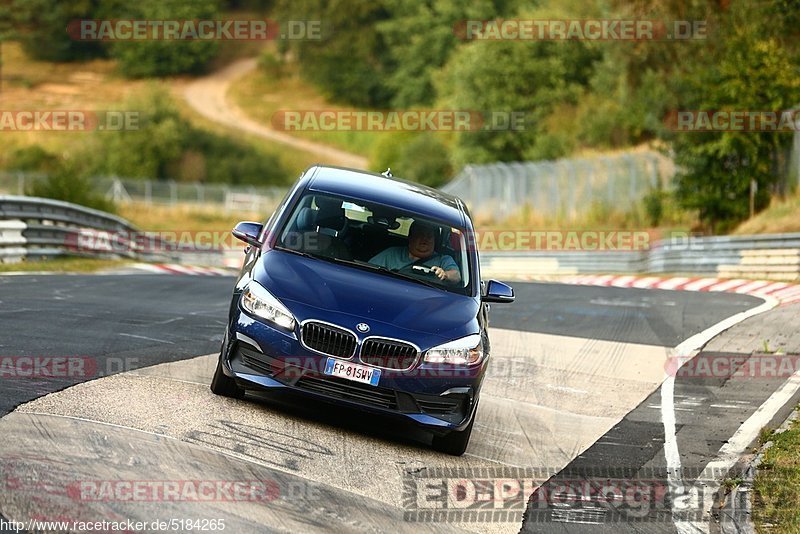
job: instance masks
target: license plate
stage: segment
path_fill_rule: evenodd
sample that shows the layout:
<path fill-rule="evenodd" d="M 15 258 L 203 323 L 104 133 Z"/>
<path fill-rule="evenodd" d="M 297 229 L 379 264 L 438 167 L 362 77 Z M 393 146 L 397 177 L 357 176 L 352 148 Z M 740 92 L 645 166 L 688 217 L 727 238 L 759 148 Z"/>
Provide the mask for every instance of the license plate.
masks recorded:
<path fill-rule="evenodd" d="M 382 370 L 375 368 L 356 364 L 332 358 L 328 358 L 325 366 L 324 374 L 338 377 L 358 382 L 369 384 L 377 387 Z"/>

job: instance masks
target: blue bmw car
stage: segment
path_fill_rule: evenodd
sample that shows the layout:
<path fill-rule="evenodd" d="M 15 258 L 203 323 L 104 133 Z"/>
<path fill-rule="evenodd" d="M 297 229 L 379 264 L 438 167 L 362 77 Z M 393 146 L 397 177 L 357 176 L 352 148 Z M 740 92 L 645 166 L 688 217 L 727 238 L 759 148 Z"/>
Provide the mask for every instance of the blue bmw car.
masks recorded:
<path fill-rule="evenodd" d="M 462 455 L 468 444 L 489 359 L 488 302 L 506 303 L 514 301 L 513 288 L 494 280 L 482 282 L 472 223 L 464 202 L 433 188 L 396 179 L 389 173 L 379 174 L 326 166 L 313 166 L 304 172 L 266 223 L 241 222 L 232 233 L 246 244 L 244 264 L 234 290 L 226 332 L 211 389 L 215 394 L 242 399 L 246 390 L 290 390 L 318 399 L 403 419 L 430 430 L 434 449 L 454 455 Z"/>

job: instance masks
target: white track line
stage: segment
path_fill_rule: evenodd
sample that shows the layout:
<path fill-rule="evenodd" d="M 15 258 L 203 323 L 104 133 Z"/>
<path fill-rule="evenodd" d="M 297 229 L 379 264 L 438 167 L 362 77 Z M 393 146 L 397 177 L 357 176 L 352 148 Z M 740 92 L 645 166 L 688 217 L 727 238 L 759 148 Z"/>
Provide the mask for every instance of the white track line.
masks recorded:
<path fill-rule="evenodd" d="M 661 386 L 661 415 L 665 438 L 664 449 L 669 487 L 673 503 L 680 503 L 684 506 L 689 505 L 690 496 L 686 494 L 681 473 L 681 462 L 676 433 L 676 421 L 674 401 L 674 392 L 675 376 L 669 376 Z M 679 358 L 681 362 L 689 359 L 692 354 L 722 332 L 749 318 L 774 308 L 779 304 L 777 300 L 768 296 L 764 296 L 765 303 L 734 315 L 687 339 L 673 349 L 671 358 Z M 684 521 L 674 515 L 675 507 L 673 505 L 673 521 L 678 532 L 682 534 L 701 532 L 708 532 L 708 524 Z"/>

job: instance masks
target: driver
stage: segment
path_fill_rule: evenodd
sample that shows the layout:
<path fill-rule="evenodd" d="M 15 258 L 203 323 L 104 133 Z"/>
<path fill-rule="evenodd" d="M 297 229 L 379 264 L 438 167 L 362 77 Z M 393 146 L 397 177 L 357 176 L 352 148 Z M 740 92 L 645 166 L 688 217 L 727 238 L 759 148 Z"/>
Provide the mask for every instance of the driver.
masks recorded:
<path fill-rule="evenodd" d="M 420 221 L 414 221 L 410 227 L 407 247 L 400 246 L 387 248 L 368 261 L 370 263 L 396 271 L 418 265 L 429 268 L 433 274 L 441 280 L 454 284 L 461 282 L 461 277 L 458 266 L 452 257 L 435 252 L 435 227 Z"/>

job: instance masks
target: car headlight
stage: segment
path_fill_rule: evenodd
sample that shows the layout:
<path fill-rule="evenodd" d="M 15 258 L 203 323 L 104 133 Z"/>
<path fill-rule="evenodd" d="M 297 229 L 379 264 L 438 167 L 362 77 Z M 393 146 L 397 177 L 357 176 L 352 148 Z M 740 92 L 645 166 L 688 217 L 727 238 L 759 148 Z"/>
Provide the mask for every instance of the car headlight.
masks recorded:
<path fill-rule="evenodd" d="M 242 307 L 249 313 L 288 330 L 292 330 L 295 325 L 295 318 L 291 313 L 281 302 L 262 286 L 252 281 L 243 293 L 241 300 Z"/>
<path fill-rule="evenodd" d="M 473 365 L 478 363 L 484 358 L 484 349 L 482 341 L 482 336 L 479 334 L 475 334 L 440 345 L 429 350 L 425 354 L 424 361 L 430 363 L 440 363 L 460 365 Z"/>

